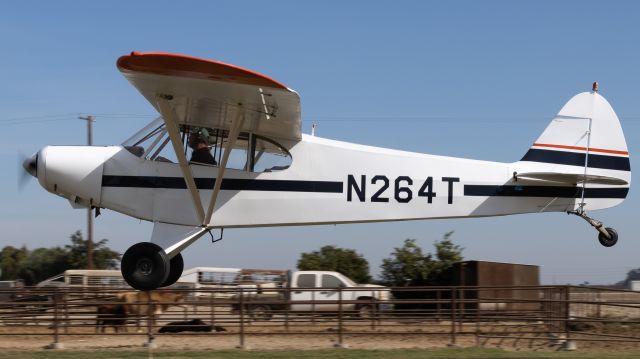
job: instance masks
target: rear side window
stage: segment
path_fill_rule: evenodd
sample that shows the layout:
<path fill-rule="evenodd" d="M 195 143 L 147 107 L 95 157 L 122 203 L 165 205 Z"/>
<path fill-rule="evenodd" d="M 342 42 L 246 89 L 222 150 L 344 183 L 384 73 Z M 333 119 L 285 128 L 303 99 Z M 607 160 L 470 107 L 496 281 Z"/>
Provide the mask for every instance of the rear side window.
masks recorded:
<path fill-rule="evenodd" d="M 297 284 L 296 282 L 298 288 L 311 288 L 315 287 L 315 279 L 316 275 L 314 274 L 300 274 L 297 279 Z"/>

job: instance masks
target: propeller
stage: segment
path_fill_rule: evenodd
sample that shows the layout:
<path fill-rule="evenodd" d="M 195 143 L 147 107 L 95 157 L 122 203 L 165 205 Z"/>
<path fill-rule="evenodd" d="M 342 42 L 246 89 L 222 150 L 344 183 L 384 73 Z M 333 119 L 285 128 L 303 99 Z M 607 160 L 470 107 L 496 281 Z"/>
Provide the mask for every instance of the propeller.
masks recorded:
<path fill-rule="evenodd" d="M 19 190 L 22 190 L 30 180 L 30 176 L 37 178 L 37 167 L 38 155 L 37 153 L 32 156 L 28 157 L 22 154 L 18 155 L 18 166 L 22 166 L 23 170 L 18 170 L 18 186 Z"/>

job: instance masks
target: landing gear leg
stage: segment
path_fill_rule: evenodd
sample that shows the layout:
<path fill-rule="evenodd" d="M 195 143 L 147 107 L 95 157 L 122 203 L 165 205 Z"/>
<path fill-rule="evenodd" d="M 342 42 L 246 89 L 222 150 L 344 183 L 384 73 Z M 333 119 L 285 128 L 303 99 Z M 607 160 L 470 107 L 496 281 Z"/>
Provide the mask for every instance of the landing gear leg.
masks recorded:
<path fill-rule="evenodd" d="M 610 247 L 615 245 L 618 240 L 618 236 L 617 232 L 612 228 L 608 227 L 604 227 L 603 223 L 588 216 L 584 210 L 580 209 L 576 211 L 568 211 L 567 214 L 572 214 L 584 219 L 599 232 L 598 237 L 600 244 L 606 247 Z"/>
<path fill-rule="evenodd" d="M 125 281 L 135 289 L 143 291 L 155 289 L 163 285 L 169 276 L 170 272 L 170 261 L 164 250 L 159 246 L 150 242 L 141 242 L 132 246 L 124 253 L 121 263 L 121 271 Z"/>

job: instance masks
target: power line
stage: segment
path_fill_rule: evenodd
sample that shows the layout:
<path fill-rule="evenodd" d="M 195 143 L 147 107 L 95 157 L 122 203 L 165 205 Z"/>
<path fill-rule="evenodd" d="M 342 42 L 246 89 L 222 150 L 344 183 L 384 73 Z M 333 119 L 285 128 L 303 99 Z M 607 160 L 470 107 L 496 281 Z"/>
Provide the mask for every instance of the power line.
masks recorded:
<path fill-rule="evenodd" d="M 78 114 L 73 114 L 68 117 L 62 117 L 50 118 L 47 116 L 38 116 L 6 119 L 0 120 L 0 126 L 13 126 L 28 125 L 53 122 L 69 121 L 73 121 L 77 120 Z M 157 115 L 138 115 L 134 116 L 116 115 L 112 115 L 108 116 L 102 115 L 104 116 L 93 116 L 96 117 L 105 118 L 113 120 L 123 120 L 135 118 L 144 118 L 153 119 L 157 118 Z"/>

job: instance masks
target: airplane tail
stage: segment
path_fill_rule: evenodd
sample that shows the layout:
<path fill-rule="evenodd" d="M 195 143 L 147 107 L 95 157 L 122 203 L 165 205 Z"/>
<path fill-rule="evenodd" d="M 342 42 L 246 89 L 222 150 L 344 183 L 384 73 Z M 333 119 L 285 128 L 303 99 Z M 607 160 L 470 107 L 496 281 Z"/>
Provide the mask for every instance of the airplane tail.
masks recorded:
<path fill-rule="evenodd" d="M 586 189 L 576 196 L 586 203 L 585 209 L 598 209 L 610 207 L 621 202 L 627 195 L 631 178 L 629 155 L 622 128 L 618 118 L 608 101 L 595 90 L 578 94 L 568 101 L 520 161 L 515 164 L 516 178 L 532 180 L 545 185 L 568 185 Z"/>

